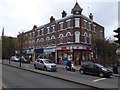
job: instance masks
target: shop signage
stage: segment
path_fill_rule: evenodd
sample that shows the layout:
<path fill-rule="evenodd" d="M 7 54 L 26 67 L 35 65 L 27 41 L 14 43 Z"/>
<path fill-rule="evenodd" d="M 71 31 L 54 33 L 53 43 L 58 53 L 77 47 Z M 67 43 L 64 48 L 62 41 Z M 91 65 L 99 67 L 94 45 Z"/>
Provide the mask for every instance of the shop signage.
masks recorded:
<path fill-rule="evenodd" d="M 34 49 L 35 52 L 40 54 L 44 53 L 44 49 L 42 48 L 38 49 Z"/>
<path fill-rule="evenodd" d="M 61 50 L 70 50 L 70 48 L 68 47 L 62 47 Z"/>

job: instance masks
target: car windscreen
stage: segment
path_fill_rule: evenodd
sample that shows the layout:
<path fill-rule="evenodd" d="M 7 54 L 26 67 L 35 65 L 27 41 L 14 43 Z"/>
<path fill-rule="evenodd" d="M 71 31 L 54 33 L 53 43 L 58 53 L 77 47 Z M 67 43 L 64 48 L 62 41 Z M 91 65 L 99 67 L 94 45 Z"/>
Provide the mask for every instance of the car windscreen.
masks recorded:
<path fill-rule="evenodd" d="M 49 60 L 44 60 L 45 63 L 53 63 Z"/>
<path fill-rule="evenodd" d="M 96 64 L 97 66 L 101 68 L 105 68 L 105 67 L 99 64 Z"/>

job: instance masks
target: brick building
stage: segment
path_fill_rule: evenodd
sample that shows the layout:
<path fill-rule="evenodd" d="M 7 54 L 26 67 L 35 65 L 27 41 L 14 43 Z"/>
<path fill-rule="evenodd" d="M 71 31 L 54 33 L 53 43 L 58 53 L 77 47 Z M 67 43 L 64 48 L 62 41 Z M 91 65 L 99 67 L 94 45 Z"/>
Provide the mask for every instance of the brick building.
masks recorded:
<path fill-rule="evenodd" d="M 81 60 L 89 60 L 93 55 L 96 59 L 96 55 L 97 54 L 93 53 L 94 49 L 94 44 L 93 42 L 96 37 L 104 38 L 104 27 L 93 21 L 93 16 L 91 12 L 88 18 L 82 14 L 82 9 L 76 1 L 76 3 L 72 10 L 71 11 L 71 15 L 67 15 L 67 13 L 63 10 L 62 14 L 62 18 L 57 20 L 52 16 L 50 18 L 50 22 L 44 25 L 38 27 L 34 25 L 33 29 L 27 32 L 23 33 L 23 50 L 26 51 L 26 55 L 30 55 L 34 58 L 33 59 L 37 57 L 38 56 L 45 56 L 45 58 L 49 58 L 55 62 L 58 63 L 62 63 L 67 60 L 71 60 L 74 61 L 75 64 L 80 64 Z M 18 35 L 18 40 L 21 36 L 22 35 Z"/>

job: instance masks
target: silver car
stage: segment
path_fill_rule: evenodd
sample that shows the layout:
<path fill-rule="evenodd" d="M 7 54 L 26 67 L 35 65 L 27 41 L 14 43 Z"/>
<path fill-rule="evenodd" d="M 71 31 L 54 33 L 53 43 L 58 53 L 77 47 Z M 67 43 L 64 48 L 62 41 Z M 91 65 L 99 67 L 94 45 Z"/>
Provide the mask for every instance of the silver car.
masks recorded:
<path fill-rule="evenodd" d="M 10 60 L 12 61 L 19 62 L 19 58 L 15 57 L 17 56 L 12 56 Z"/>
<path fill-rule="evenodd" d="M 34 68 L 37 69 L 42 69 L 46 71 L 48 70 L 49 71 L 56 71 L 57 69 L 57 65 L 56 64 L 51 62 L 51 60 L 47 59 L 42 59 L 38 58 L 40 59 L 36 59 L 34 63 Z"/>

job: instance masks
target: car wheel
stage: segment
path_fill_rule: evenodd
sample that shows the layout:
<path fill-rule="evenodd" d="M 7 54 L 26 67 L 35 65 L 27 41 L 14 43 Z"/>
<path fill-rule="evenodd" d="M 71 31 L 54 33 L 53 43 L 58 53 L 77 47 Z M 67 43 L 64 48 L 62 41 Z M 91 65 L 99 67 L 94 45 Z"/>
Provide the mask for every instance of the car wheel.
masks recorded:
<path fill-rule="evenodd" d="M 36 65 L 34 65 L 34 68 L 37 69 Z"/>
<path fill-rule="evenodd" d="M 80 70 L 80 73 L 83 74 L 84 74 L 84 70 Z"/>
<path fill-rule="evenodd" d="M 104 75 L 101 71 L 99 74 L 100 77 L 103 77 Z"/>
<path fill-rule="evenodd" d="M 45 71 L 47 71 L 47 68 L 45 67 L 42 69 Z"/>

